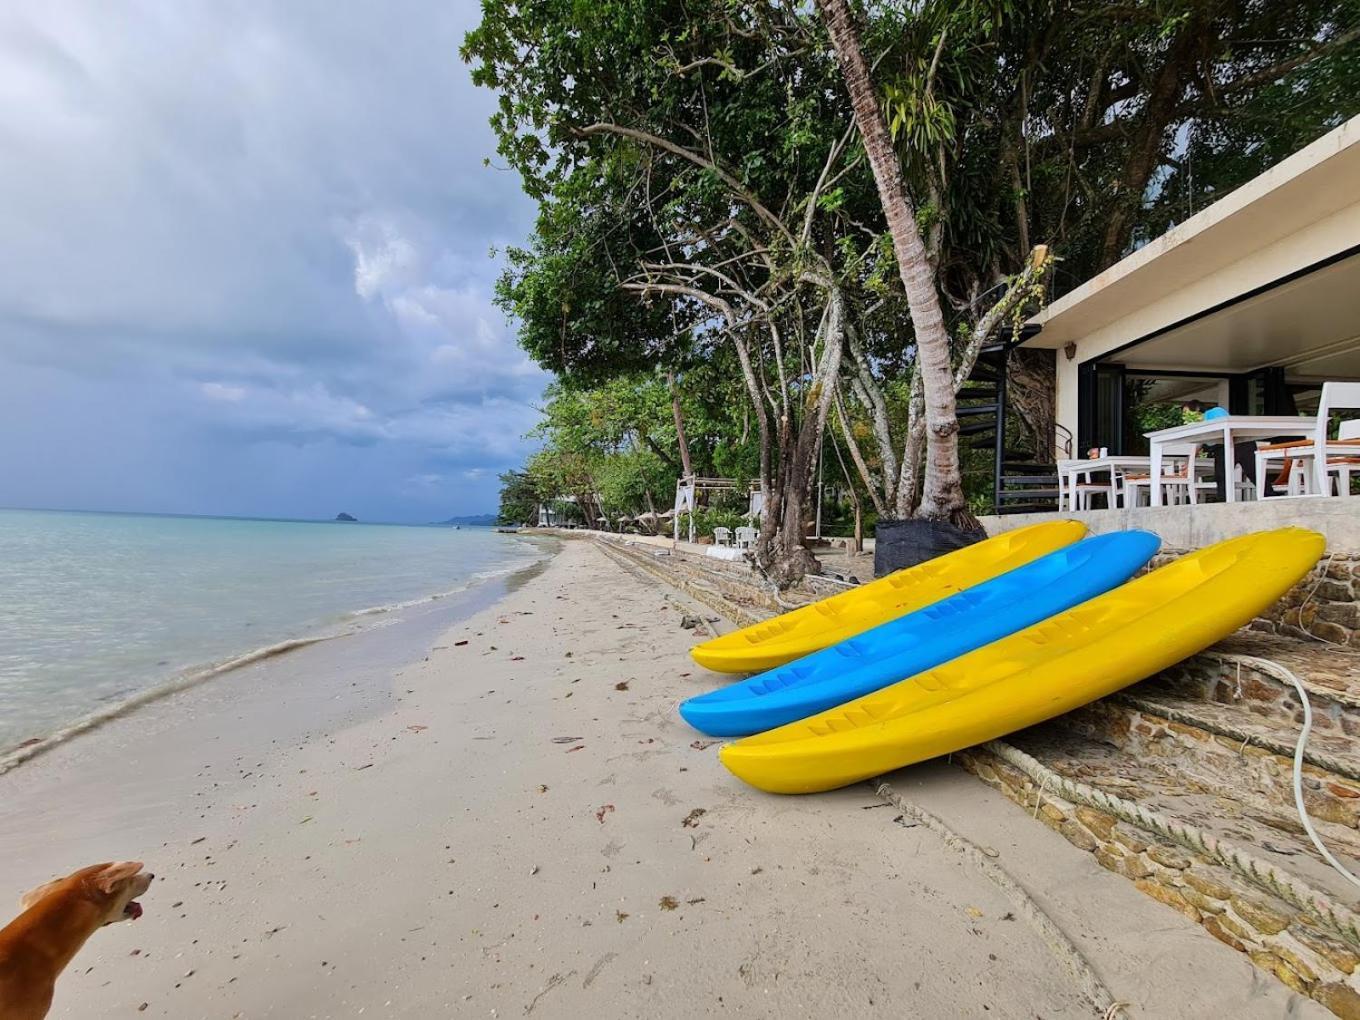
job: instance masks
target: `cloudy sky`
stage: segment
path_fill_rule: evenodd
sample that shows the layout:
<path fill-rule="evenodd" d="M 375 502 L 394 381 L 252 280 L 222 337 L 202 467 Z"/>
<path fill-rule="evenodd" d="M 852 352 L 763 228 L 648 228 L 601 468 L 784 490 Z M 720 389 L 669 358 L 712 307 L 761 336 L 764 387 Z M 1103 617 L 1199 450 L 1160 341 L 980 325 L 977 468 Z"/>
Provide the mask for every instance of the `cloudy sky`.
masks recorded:
<path fill-rule="evenodd" d="M 370 520 L 422 521 L 495 508 L 496 472 L 519 463 L 546 377 L 515 346 L 512 327 L 489 300 L 498 265 L 487 253 L 526 236 L 533 210 L 511 173 L 497 167 L 487 118 L 492 97 L 473 88 L 456 49 L 479 12 L 472 0 L 240 0 L 124 0 L 114 3 L 19 0 L 0 5 L 0 505 L 318 517 L 344 510 Z"/>

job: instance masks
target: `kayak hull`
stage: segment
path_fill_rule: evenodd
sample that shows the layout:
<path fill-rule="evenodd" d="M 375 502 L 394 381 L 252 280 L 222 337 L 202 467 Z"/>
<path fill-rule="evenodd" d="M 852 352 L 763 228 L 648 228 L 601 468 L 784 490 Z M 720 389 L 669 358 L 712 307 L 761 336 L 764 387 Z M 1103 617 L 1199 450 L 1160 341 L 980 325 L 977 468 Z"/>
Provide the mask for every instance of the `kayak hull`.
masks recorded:
<path fill-rule="evenodd" d="M 996 738 L 1052 718 L 1110 694 L 1197 653 L 1251 620 L 1303 578 L 1324 552 L 1323 536 L 1303 529 L 1287 528 L 1231 539 L 1186 556 L 1106 594 L 960 658 L 824 713 L 730 744 L 719 752 L 723 764 L 743 781 L 771 793 L 808 793 L 832 789 Z"/>
<path fill-rule="evenodd" d="M 1075 521 L 1055 521 L 1014 529 L 785 614 L 694 646 L 690 653 L 697 664 L 715 672 L 750 673 L 771 669 L 838 643 L 892 619 L 934 603 L 1078 541 L 1087 533 L 1084 525 Z"/>
<path fill-rule="evenodd" d="M 953 659 L 1070 608 L 1124 583 L 1149 561 L 1160 545 L 1159 537 L 1148 532 L 1127 531 L 1086 538 L 969 589 L 874 628 L 834 646 L 740 682 L 684 701 L 678 710 L 689 724 L 708 735 L 728 737 L 757 733 L 816 714 Z"/>

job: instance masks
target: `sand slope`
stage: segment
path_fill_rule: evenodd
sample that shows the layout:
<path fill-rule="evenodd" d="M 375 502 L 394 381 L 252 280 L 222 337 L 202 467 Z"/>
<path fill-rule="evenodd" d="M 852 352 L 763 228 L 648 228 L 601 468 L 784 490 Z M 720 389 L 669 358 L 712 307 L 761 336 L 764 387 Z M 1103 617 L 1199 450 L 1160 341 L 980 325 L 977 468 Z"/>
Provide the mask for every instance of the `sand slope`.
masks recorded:
<path fill-rule="evenodd" d="M 697 638 L 678 624 L 691 603 L 629 575 L 587 542 L 568 542 L 546 570 L 494 607 L 410 654 L 421 661 L 399 671 L 332 667 L 331 683 L 369 686 L 370 707 L 340 727 L 234 759 L 226 698 L 189 697 L 157 716 L 167 738 L 146 761 L 174 781 L 141 781 L 161 795 L 101 800 L 108 857 L 137 851 L 162 878 L 148 895 L 145 919 L 98 933 L 61 984 L 53 1017 L 713 1016 L 1088 1017 L 1092 1012 L 1069 976 L 998 891 L 923 829 L 903 827 L 865 786 L 815 798 L 777 799 L 743 788 L 717 764 L 716 749 L 675 715 L 676 700 L 719 681 L 690 664 L 685 651 Z M 1183 918 L 1151 901 L 961 771 L 940 766 L 894 782 L 1000 855 L 997 860 L 1034 888 L 1118 996 L 1140 1005 L 1131 1015 L 1323 1016 Z M 89 750 L 33 763 L 0 780 L 31 811 L 93 787 L 137 756 L 136 716 L 90 738 Z M 17 883 L 66 863 L 71 848 L 27 843 L 8 812 L 0 895 L 18 895 Z M 89 853 L 102 836 L 85 825 L 72 843 Z M 61 839 L 61 826 L 41 825 L 46 842 Z"/>

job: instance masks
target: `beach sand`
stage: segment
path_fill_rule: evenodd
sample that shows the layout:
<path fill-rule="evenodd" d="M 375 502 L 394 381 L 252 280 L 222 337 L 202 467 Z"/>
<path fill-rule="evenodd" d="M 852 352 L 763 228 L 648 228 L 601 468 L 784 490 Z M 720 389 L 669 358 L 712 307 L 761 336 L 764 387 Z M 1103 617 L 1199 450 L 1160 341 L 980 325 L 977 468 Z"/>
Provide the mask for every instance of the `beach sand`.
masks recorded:
<path fill-rule="evenodd" d="M 676 701 L 720 682 L 687 659 L 696 634 L 680 627 L 682 613 L 713 614 L 619 567 L 588 541 L 568 541 L 538 575 L 462 623 L 427 615 L 295 652 L 146 707 L 0 777 L 0 897 L 94 860 L 136 856 L 158 874 L 140 921 L 98 931 L 60 982 L 53 1017 L 690 1017 L 697 1016 L 1090 1017 L 1093 1011 L 1074 980 L 1001 891 L 923 827 L 909 827 L 865 785 L 814 798 L 774 798 L 743 787 L 720 767 L 713 745 L 677 718 Z M 1325 1016 L 1175 912 L 1155 903 L 962 771 L 939 763 L 893 776 L 897 788 L 982 845 L 1041 902 L 1134 1016 Z"/>

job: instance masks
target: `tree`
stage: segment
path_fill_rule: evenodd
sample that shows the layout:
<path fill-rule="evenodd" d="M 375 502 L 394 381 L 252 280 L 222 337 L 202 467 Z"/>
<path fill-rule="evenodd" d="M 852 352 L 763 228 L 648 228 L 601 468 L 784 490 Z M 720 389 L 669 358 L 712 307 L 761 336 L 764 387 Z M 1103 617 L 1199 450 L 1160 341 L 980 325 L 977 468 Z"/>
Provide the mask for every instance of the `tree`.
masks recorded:
<path fill-rule="evenodd" d="M 538 517 L 538 508 L 544 498 L 533 477 L 528 471 L 511 471 L 503 472 L 499 477 L 501 486 L 498 523 L 502 525 L 518 525 L 536 522 Z"/>
<path fill-rule="evenodd" d="M 593 379 L 650 360 L 674 371 L 698 360 L 729 355 L 743 384 L 758 443 L 767 524 L 755 553 L 756 563 L 783 587 L 817 564 L 803 544 L 812 476 L 842 360 L 851 311 L 849 293 L 878 249 L 874 238 L 851 243 L 849 135 L 827 87 L 835 70 L 822 54 L 805 46 L 806 18 L 793 8 L 756 8 L 719 0 L 690 5 L 617 3 L 589 7 L 559 0 L 524 7 L 488 0 L 482 25 L 468 37 L 463 56 L 479 61 L 473 77 L 501 93 L 500 150 L 543 203 L 531 245 L 516 251 L 501 290 L 503 304 L 525 323 L 521 338 L 542 364 Z M 641 312 L 619 314 L 618 295 L 640 298 Z"/>

